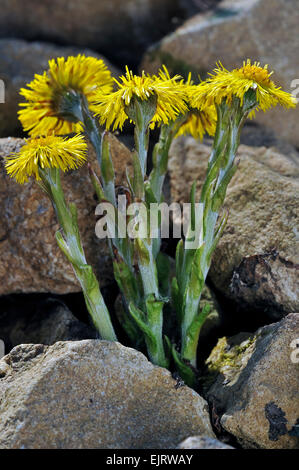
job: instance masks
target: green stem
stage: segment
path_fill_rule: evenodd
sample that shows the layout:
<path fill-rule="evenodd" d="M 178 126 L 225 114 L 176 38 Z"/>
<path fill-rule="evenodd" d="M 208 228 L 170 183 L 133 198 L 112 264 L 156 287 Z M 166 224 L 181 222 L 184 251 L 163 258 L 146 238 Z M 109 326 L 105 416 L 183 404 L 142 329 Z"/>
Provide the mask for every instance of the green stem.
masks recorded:
<path fill-rule="evenodd" d="M 86 98 L 83 94 L 74 91 L 70 91 L 64 95 L 60 103 L 60 111 L 64 116 L 68 116 L 68 119 L 72 122 L 79 122 L 83 123 L 84 129 L 87 135 L 95 150 L 99 164 L 101 165 L 101 149 L 102 141 L 101 134 L 98 127 L 97 122 L 93 114 L 89 109 L 88 103 Z"/>
<path fill-rule="evenodd" d="M 111 321 L 109 313 L 99 288 L 99 284 L 93 272 L 92 267 L 88 265 L 85 256 L 80 237 L 77 219 L 77 213 L 75 205 L 72 204 L 68 206 L 65 200 L 60 178 L 60 170 L 51 168 L 40 170 L 40 174 L 43 182 L 43 188 L 49 196 L 54 207 L 59 223 L 63 230 L 63 236 L 57 231 L 56 238 L 59 246 L 72 265 L 76 276 L 81 285 L 88 310 L 97 329 L 102 339 L 113 341 L 117 341 L 117 339 Z"/>
<path fill-rule="evenodd" d="M 149 356 L 152 363 L 161 367 L 168 368 L 169 362 L 166 357 L 164 348 L 162 332 L 163 328 L 163 302 L 156 302 L 157 306 L 154 313 L 149 313 L 151 309 L 147 304 L 148 316 L 148 325 L 156 340 L 156 344 L 153 348 L 152 343 L 145 339 Z"/>
<path fill-rule="evenodd" d="M 140 127 L 136 124 L 134 133 L 135 137 L 135 141 L 136 149 L 137 152 L 139 157 L 140 165 L 142 176 L 144 178 L 146 174 L 147 158 L 148 148 L 149 136 L 149 132 L 148 128 L 145 129 L 143 125 Z"/>
<path fill-rule="evenodd" d="M 95 118 L 89 109 L 88 104 L 86 99 L 82 94 L 80 104 L 81 116 L 81 120 L 84 125 L 84 129 L 87 135 L 95 150 L 99 164 L 102 171 L 102 157 L 101 153 L 102 147 L 102 137 Z"/>
<path fill-rule="evenodd" d="M 134 247 L 136 252 L 139 271 L 140 273 L 145 301 L 143 308 L 146 313 L 134 317 L 144 334 L 149 356 L 152 362 L 165 368 L 168 363 L 164 349 L 162 329 L 163 325 L 163 308 L 164 302 L 160 300 L 157 271 L 153 240 L 149 238 L 149 233 L 148 238 L 140 239 L 135 239 Z M 138 199 L 146 205 L 146 185 L 145 180 L 147 164 L 149 132 L 149 124 L 156 111 L 156 97 L 152 96 L 149 100 L 143 101 L 134 98 L 131 103 L 126 112 L 135 124 L 135 144 L 138 157 L 134 159 L 134 176 L 133 181 L 134 191 Z"/>
<path fill-rule="evenodd" d="M 147 162 L 148 149 L 149 137 L 149 126 L 150 122 L 154 115 L 156 110 L 157 101 L 157 97 L 153 95 L 147 100 L 142 100 L 135 97 L 132 99 L 130 104 L 126 108 L 126 112 L 135 125 L 134 135 L 135 141 L 136 150 L 138 154 L 139 158 L 142 176 L 143 178 L 146 176 Z"/>
<path fill-rule="evenodd" d="M 199 304 L 203 287 L 210 267 L 212 255 L 226 223 L 226 215 L 221 221 L 219 231 L 216 227 L 220 209 L 224 201 L 228 185 L 236 170 L 235 159 L 240 140 L 240 133 L 250 110 L 256 105 L 255 95 L 250 92 L 245 98 L 242 107 L 239 100 L 235 98 L 229 107 L 224 101 L 217 107 L 218 119 L 213 148 L 210 156 L 206 178 L 202 189 L 200 201 L 203 205 L 203 239 L 204 243 L 200 252 L 196 252 L 198 256 L 198 267 L 200 274 L 197 284 L 198 291 L 196 296 L 186 288 L 182 314 L 181 331 L 182 344 L 181 349 L 181 357 L 187 360 L 196 368 L 197 347 L 200 329 L 206 316 L 199 313 Z M 188 254 L 184 249 L 183 262 L 183 270 Z M 186 273 L 189 278 L 191 273 Z"/>
<path fill-rule="evenodd" d="M 167 367 L 168 361 L 165 354 L 163 340 L 163 336 L 162 332 L 163 328 L 163 307 L 164 303 L 160 299 L 156 262 L 153 255 L 152 240 L 140 239 L 135 239 L 135 245 L 138 262 L 138 266 L 142 281 L 144 296 L 146 300 L 145 307 L 147 314 L 147 325 L 155 339 L 155 341 L 148 340 L 146 336 L 145 338 L 148 352 L 150 358 L 153 363 L 162 367 Z"/>
<path fill-rule="evenodd" d="M 149 177 L 150 185 L 157 202 L 160 203 L 162 199 L 163 189 L 164 182 L 168 167 L 168 162 L 169 150 L 172 142 L 179 128 L 186 119 L 186 115 L 178 118 L 175 122 L 169 123 L 168 125 L 162 124 L 161 127 L 159 140 L 154 149 L 153 154 L 153 168 Z"/>
<path fill-rule="evenodd" d="M 151 240 L 141 239 L 135 239 L 135 246 L 138 257 L 138 263 L 139 269 L 143 283 L 145 297 L 153 293 L 158 299 L 159 293 L 156 264 L 153 256 L 152 249 L 152 245 Z"/>

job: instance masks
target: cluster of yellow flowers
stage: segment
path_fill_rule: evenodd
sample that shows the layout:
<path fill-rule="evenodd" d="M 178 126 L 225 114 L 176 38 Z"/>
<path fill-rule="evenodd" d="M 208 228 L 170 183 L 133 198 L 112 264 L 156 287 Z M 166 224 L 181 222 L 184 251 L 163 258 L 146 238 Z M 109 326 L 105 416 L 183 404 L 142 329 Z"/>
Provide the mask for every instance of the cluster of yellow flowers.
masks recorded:
<path fill-rule="evenodd" d="M 121 129 L 128 118 L 128 107 L 134 98 L 142 102 L 155 95 L 156 109 L 150 125 L 170 124 L 180 116 L 186 116 L 177 135 L 189 133 L 196 138 L 202 138 L 205 133 L 211 135 L 215 133 L 217 117 L 215 106 L 225 99 L 229 105 L 234 95 L 242 101 L 245 93 L 251 88 L 256 90 L 257 108 L 264 111 L 280 103 L 283 107 L 294 107 L 296 101 L 294 97 L 274 85 L 267 67 L 261 67 L 259 63 L 244 62 L 243 67 L 228 72 L 220 63 L 207 80 L 197 85 L 193 84 L 190 77 L 185 83 L 178 75 L 171 78 L 165 66 L 157 75 L 151 76 L 143 72 L 140 76 L 134 75 L 127 67 L 125 75 L 118 80 L 113 78 L 103 61 L 95 58 L 78 55 L 77 57 L 61 58 L 49 61 L 49 69 L 41 75 L 36 75 L 33 81 L 26 88 L 22 88 L 20 93 L 27 100 L 21 106 L 19 117 L 24 129 L 31 137 L 18 154 L 11 155 L 7 161 L 6 166 L 8 173 L 20 183 L 27 182 L 28 176 L 35 175 L 38 179 L 38 168 L 45 166 L 60 167 L 63 171 L 81 165 L 85 159 L 85 149 L 79 145 L 79 135 L 67 140 L 57 136 L 75 132 L 80 132 L 84 129 L 82 123 L 64 112 L 61 103 L 67 93 L 83 96 L 92 112 L 98 117 L 100 124 L 108 129 Z M 32 140 L 39 136 L 43 137 Z"/>

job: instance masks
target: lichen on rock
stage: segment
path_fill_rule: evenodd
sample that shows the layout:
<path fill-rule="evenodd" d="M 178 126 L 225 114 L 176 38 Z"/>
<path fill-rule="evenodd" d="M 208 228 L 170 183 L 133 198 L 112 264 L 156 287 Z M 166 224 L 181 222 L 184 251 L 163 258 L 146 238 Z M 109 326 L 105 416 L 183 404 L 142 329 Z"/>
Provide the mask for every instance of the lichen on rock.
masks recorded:
<path fill-rule="evenodd" d="M 298 422 L 299 400 L 299 363 L 293 360 L 291 355 L 292 351 L 291 346 L 299 335 L 299 313 L 291 313 L 279 322 L 261 328 L 254 334 L 240 334 L 233 337 L 220 339 L 207 361 L 207 372 L 204 378 L 205 395 L 209 402 L 217 408 L 220 424 L 223 429 L 236 437 L 240 445 L 246 448 L 299 448 L 299 443 L 296 428 Z"/>

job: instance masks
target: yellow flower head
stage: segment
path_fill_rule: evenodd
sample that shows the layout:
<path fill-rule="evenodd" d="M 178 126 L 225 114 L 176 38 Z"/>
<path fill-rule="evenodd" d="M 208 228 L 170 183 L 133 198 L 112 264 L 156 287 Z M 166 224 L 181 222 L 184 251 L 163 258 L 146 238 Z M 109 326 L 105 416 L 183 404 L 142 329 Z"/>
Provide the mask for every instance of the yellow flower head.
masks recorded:
<path fill-rule="evenodd" d="M 62 99 L 66 92 L 76 92 L 84 95 L 89 102 L 98 88 L 104 93 L 108 93 L 112 91 L 113 81 L 109 70 L 102 60 L 97 59 L 93 57 L 86 57 L 80 54 L 75 57 L 71 56 L 66 59 L 63 57 L 56 59 L 49 60 L 49 69 L 41 75 L 36 74 L 34 80 L 27 85 L 27 88 L 20 89 L 20 94 L 26 99 L 26 103 L 19 103 L 23 109 L 19 111 L 19 118 L 25 130 L 29 132 L 31 136 L 46 135 L 54 132 L 57 134 L 64 134 L 72 132 L 78 132 L 83 129 L 80 123 L 72 122 L 70 117 L 61 112 L 60 105 Z"/>
<path fill-rule="evenodd" d="M 192 101 L 193 106 L 203 103 L 211 106 L 213 103 L 220 104 L 224 98 L 229 105 L 231 103 L 233 96 L 239 97 L 242 105 L 245 93 L 250 89 L 256 90 L 257 105 L 256 109 L 265 111 L 279 104 L 286 108 L 291 108 L 296 106 L 296 99 L 290 94 L 281 90 L 281 87 L 277 87 L 271 79 L 272 72 L 267 71 L 269 66 L 261 67 L 259 62 L 251 63 L 249 58 L 246 63 L 244 60 L 242 67 L 228 71 L 220 62 L 217 67 L 207 80 L 198 85 L 197 90 L 194 91 Z"/>
<path fill-rule="evenodd" d="M 142 72 L 141 76 L 135 75 L 126 67 L 126 74 L 120 77 L 120 81 L 115 79 L 118 89 L 115 93 L 104 94 L 101 90 L 97 91 L 94 97 L 94 105 L 92 109 L 99 117 L 101 126 L 105 124 L 108 130 L 112 125 L 114 130 L 118 128 L 122 129 L 124 123 L 128 118 L 126 107 L 130 105 L 131 101 L 135 97 L 142 101 L 146 101 L 155 95 L 157 99 L 156 111 L 151 123 L 160 123 L 162 122 L 166 124 L 170 121 L 175 120 L 179 114 L 187 112 L 187 108 L 184 98 L 184 94 L 178 82 L 179 76 L 170 77 L 165 66 L 164 70 L 159 72 L 159 75 L 150 76 Z"/>
<path fill-rule="evenodd" d="M 181 135 L 190 135 L 196 139 L 202 140 L 204 135 L 207 133 L 211 136 L 215 135 L 216 127 L 217 115 L 216 110 L 214 105 L 206 107 L 201 101 L 194 107 L 192 107 L 191 103 L 193 95 L 197 88 L 193 83 L 191 79 L 191 73 L 190 73 L 186 82 L 182 81 L 181 80 L 180 84 L 184 89 L 185 94 L 185 98 L 189 108 L 189 112 L 186 114 L 187 118 L 180 127 L 176 135 L 177 137 Z"/>
<path fill-rule="evenodd" d="M 211 136 L 215 135 L 216 125 L 216 120 L 217 116 L 214 107 L 209 107 L 204 110 L 200 110 L 194 109 L 190 110 L 187 120 L 181 125 L 175 137 L 182 135 L 190 135 L 196 139 L 202 140 L 204 135 L 207 133 Z"/>
<path fill-rule="evenodd" d="M 5 164 L 6 170 L 10 177 L 15 178 L 18 183 L 23 184 L 28 181 L 28 177 L 34 175 L 37 180 L 41 179 L 39 173 L 39 168 L 60 168 L 63 172 L 71 169 L 75 169 L 82 165 L 86 161 L 87 145 L 82 135 L 79 134 L 69 139 L 57 136 L 49 136 L 37 138 L 31 138 L 26 141 L 25 145 L 21 148 L 19 152 L 11 154 L 6 160 Z"/>

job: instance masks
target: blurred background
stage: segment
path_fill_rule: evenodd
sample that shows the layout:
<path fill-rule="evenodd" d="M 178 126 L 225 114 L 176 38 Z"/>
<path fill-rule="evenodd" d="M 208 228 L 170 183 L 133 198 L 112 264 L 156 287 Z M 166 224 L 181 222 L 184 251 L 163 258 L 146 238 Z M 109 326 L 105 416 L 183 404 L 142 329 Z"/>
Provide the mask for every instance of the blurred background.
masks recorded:
<path fill-rule="evenodd" d="M 226 67 L 238 67 L 246 57 L 260 61 L 275 70 L 275 79 L 287 92 L 299 88 L 299 68 L 298 1 L 294 0 L 96 0 L 26 0 L 0 0 L 0 77 L 5 83 L 5 104 L 0 106 L 0 136 L 19 135 L 21 131 L 16 116 L 19 88 L 32 78 L 34 73 L 39 73 L 46 69 L 49 58 L 82 52 L 102 56 L 116 76 L 128 65 L 135 72 L 142 69 L 148 72 L 156 72 L 163 62 L 172 72 L 186 76 L 190 70 L 196 82 L 214 68 L 216 61 L 221 60 Z M 286 120 L 280 109 L 266 115 L 261 112 L 256 121 L 267 128 L 262 133 L 266 144 L 271 130 L 287 141 L 298 146 L 299 139 L 296 127 L 299 114 L 299 110 L 288 112 Z M 259 134 L 258 146 L 262 140 Z"/>

